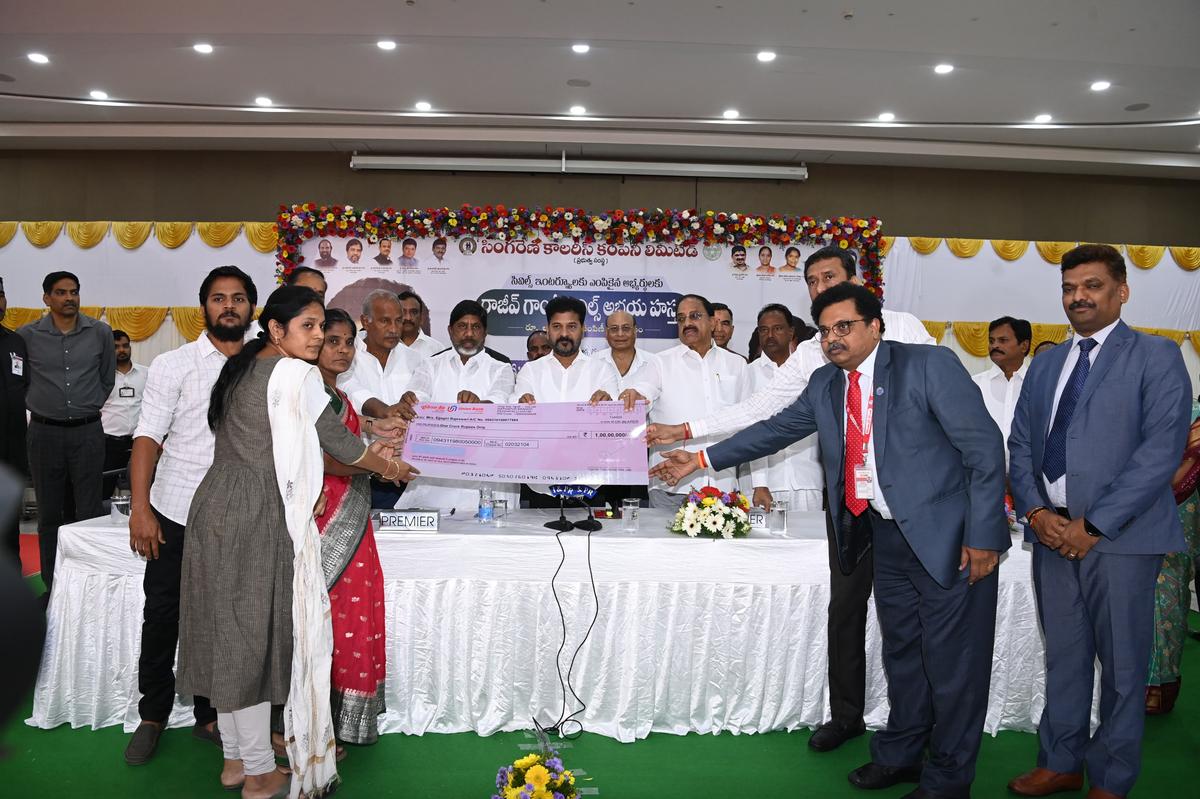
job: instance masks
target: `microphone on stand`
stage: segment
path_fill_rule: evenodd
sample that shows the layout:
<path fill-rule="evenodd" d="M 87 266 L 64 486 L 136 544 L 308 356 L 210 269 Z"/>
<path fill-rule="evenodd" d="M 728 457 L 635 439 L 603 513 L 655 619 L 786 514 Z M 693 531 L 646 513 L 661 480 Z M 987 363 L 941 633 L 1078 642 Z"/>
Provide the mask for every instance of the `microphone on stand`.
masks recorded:
<path fill-rule="evenodd" d="M 596 489 L 586 485 L 550 485 L 549 490 L 551 495 L 560 498 L 560 516 L 558 520 L 545 523 L 545 527 L 563 532 L 573 529 L 578 529 L 591 532 L 602 528 L 602 523 L 590 517 L 590 508 L 582 501 L 592 499 L 596 493 Z M 589 514 L 584 520 L 573 523 L 565 518 L 565 503 L 567 499 L 579 501 L 588 508 Z"/>

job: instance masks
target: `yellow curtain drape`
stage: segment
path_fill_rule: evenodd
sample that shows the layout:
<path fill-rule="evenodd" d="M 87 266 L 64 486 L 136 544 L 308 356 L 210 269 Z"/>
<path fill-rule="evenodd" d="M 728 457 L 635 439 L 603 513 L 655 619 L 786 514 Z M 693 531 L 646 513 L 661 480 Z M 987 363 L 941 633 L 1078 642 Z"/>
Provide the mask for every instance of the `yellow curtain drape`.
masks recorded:
<path fill-rule="evenodd" d="M 1190 340 L 1197 354 L 1200 355 L 1200 330 L 1192 330 L 1189 335 Z"/>
<path fill-rule="evenodd" d="M 218 248 L 226 246 L 234 240 L 241 231 L 241 222 L 196 222 L 196 230 L 204 243 L 211 247 Z"/>
<path fill-rule="evenodd" d="M 83 314 L 94 319 L 100 319 L 104 314 L 105 310 L 105 306 L 79 306 L 78 311 Z"/>
<path fill-rule="evenodd" d="M 15 330 L 24 325 L 36 321 L 41 318 L 45 310 L 44 308 L 25 308 L 9 307 L 6 312 L 2 322 L 3 326 L 11 330 Z"/>
<path fill-rule="evenodd" d="M 895 236 L 880 236 L 880 252 L 882 256 L 886 257 L 895 242 Z"/>
<path fill-rule="evenodd" d="M 928 255 L 934 252 L 941 243 L 942 239 L 934 237 L 909 237 L 910 244 L 914 251 L 924 255 Z"/>
<path fill-rule="evenodd" d="M 1136 266 L 1142 269 L 1150 269 L 1158 265 L 1166 251 L 1165 246 L 1150 245 L 1126 245 L 1126 251 L 1131 262 Z"/>
<path fill-rule="evenodd" d="M 111 228 L 114 236 L 122 248 L 130 250 L 140 247 L 149 237 L 154 227 L 154 223 L 147 221 L 129 221 L 127 222 L 111 222 Z"/>
<path fill-rule="evenodd" d="M 1040 241 L 1034 242 L 1036 250 L 1047 263 L 1058 265 L 1061 261 L 1064 254 L 1076 246 L 1076 242 Z"/>
<path fill-rule="evenodd" d="M 66 222 L 66 231 L 69 238 L 81 249 L 89 249 L 99 244 L 108 232 L 110 223 L 98 221 L 90 222 Z"/>
<path fill-rule="evenodd" d="M 247 240 L 256 251 L 264 254 L 273 252 L 277 249 L 278 236 L 276 223 L 270 222 L 242 222 L 243 228 Z"/>
<path fill-rule="evenodd" d="M 193 222 L 154 222 L 154 228 L 155 234 L 161 244 L 170 249 L 177 248 L 187 241 L 193 231 Z"/>
<path fill-rule="evenodd" d="M 196 305 L 186 307 L 170 307 L 170 314 L 178 332 L 188 341 L 195 341 L 203 331 L 205 326 L 205 322 L 202 309 Z"/>
<path fill-rule="evenodd" d="M 970 354 L 981 358 L 988 354 L 988 322 L 953 321 L 951 325 L 957 341 L 964 350 Z"/>
<path fill-rule="evenodd" d="M 18 228 L 18 223 L 14 221 L 5 221 L 0 223 L 0 247 L 6 246 L 15 234 Z"/>
<path fill-rule="evenodd" d="M 1179 267 L 1189 271 L 1193 271 L 1200 267 L 1200 247 L 1170 247 L 1169 250 L 1174 260 Z M 0 234 L 0 240 L 2 240 L 2 234 Z M 0 241 L 0 246 L 2 246 L 2 241 Z"/>
<path fill-rule="evenodd" d="M 1024 256 L 1028 249 L 1029 241 L 1013 240 L 990 240 L 991 245 L 997 256 L 1006 261 L 1015 261 Z"/>
<path fill-rule="evenodd" d="M 1148 334 L 1161 336 L 1174 341 L 1177 345 L 1181 345 L 1187 336 L 1187 332 L 1180 330 L 1132 326 L 1134 330 Z"/>
<path fill-rule="evenodd" d="M 159 328 L 165 320 L 168 309 L 164 307 L 132 307 L 107 307 L 107 323 L 114 329 L 119 329 L 125 331 L 132 341 L 144 341 L 153 335 Z"/>
<path fill-rule="evenodd" d="M 1060 343 L 1065 340 L 1068 334 L 1069 326 L 1066 324 L 1053 324 L 1033 323 L 1032 326 L 1031 354 L 1041 343 L 1048 341 L 1055 343 Z"/>
<path fill-rule="evenodd" d="M 45 248 L 52 244 L 58 237 L 63 227 L 63 221 L 41 221 L 39 222 L 21 222 L 21 227 L 28 241 L 36 247 Z"/>
<path fill-rule="evenodd" d="M 948 248 L 956 257 L 963 258 L 973 258 L 978 254 L 982 247 L 983 243 L 983 239 L 947 238 L 946 243 Z"/>
<path fill-rule="evenodd" d="M 939 345 L 944 337 L 948 323 L 944 322 L 928 321 L 922 320 L 922 323 L 930 334 Z"/>

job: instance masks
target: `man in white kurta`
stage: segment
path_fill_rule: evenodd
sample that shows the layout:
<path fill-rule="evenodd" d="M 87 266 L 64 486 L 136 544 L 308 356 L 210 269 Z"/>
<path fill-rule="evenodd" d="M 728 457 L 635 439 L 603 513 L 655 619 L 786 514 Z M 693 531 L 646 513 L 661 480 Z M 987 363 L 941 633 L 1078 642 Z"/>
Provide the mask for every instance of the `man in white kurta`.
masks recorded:
<path fill-rule="evenodd" d="M 414 292 L 404 291 L 398 295 L 401 308 L 400 344 L 421 355 L 430 357 L 445 349 L 445 345 L 441 342 L 425 333 L 421 328 L 428 314 L 428 310 L 422 298 Z"/>
<path fill-rule="evenodd" d="M 989 323 L 989 356 L 993 365 L 988 369 L 973 376 L 974 382 L 979 386 L 988 412 L 999 428 L 1004 438 L 1006 461 L 1008 457 L 1007 443 L 1017 401 L 1019 397 L 1029 362 L 1028 357 L 1032 336 L 1032 326 L 1028 321 L 1005 316 Z"/>
<path fill-rule="evenodd" d="M 515 377 L 508 358 L 485 347 L 487 331 L 487 313 L 475 300 L 463 300 L 451 310 L 448 332 L 452 346 L 429 359 L 432 375 L 431 402 L 464 404 L 477 403 L 508 403 L 514 388 Z M 436 508 L 442 511 L 454 510 L 456 514 L 474 513 L 478 506 L 480 482 L 423 477 L 409 484 L 404 493 L 402 504 L 408 507 Z M 516 509 L 519 497 L 519 486 L 511 483 L 489 483 L 495 498 L 507 500 L 511 509 Z"/>
<path fill-rule="evenodd" d="M 612 364 L 618 375 L 618 389 L 623 391 L 635 383 L 641 371 L 657 355 L 636 346 L 638 329 L 636 319 L 626 311 L 614 311 L 606 320 L 605 335 L 608 348 L 596 352 L 593 357 L 607 361 Z"/>

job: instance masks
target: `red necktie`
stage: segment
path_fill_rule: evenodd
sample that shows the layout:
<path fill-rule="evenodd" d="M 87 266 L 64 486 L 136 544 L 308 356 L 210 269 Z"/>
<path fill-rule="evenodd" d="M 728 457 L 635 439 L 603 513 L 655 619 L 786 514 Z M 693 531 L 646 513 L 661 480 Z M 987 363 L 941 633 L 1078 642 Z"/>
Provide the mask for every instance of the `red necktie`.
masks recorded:
<path fill-rule="evenodd" d="M 855 517 L 861 515 L 868 507 L 867 499 L 858 499 L 855 488 L 855 468 L 864 463 L 861 389 L 859 383 L 860 372 L 852 371 L 848 377 L 849 381 L 846 399 L 847 421 L 845 436 L 844 476 L 845 486 L 844 493 L 846 506 Z"/>

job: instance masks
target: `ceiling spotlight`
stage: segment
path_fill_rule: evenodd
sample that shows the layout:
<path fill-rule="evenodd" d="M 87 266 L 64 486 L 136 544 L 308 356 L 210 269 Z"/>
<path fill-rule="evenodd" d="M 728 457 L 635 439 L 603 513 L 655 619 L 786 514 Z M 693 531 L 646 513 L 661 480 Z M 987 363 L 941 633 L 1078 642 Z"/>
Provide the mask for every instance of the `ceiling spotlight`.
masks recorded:
<path fill-rule="evenodd" d="M 376 43 L 378 48 L 382 50 L 389 51 L 395 50 L 397 46 L 396 42 L 391 40 L 381 40 Z"/>
<path fill-rule="evenodd" d="M 108 99 L 108 94 L 101 90 L 93 90 L 89 92 L 91 99 L 103 101 Z"/>
<path fill-rule="evenodd" d="M 577 43 L 572 45 L 572 49 L 574 53 L 581 54 L 587 54 L 590 50 L 590 46 L 585 43 Z"/>
<path fill-rule="evenodd" d="M 574 105 L 570 107 L 569 111 L 571 115 L 580 116 L 586 114 L 586 108 L 581 105 Z"/>
<path fill-rule="evenodd" d="M 883 112 L 878 115 L 877 119 L 881 122 L 892 122 L 895 118 L 895 114 L 891 112 Z"/>
<path fill-rule="evenodd" d="M 765 50 L 757 53 L 757 60 L 764 63 L 768 63 L 774 61 L 778 55 L 773 51 Z"/>
<path fill-rule="evenodd" d="M 1111 87 L 1110 81 L 1100 80 L 1093 82 L 1090 86 L 1090 90 L 1098 92 L 1105 91 Z"/>
<path fill-rule="evenodd" d="M 731 108 L 724 111 L 722 115 L 724 119 L 731 120 L 739 118 L 739 111 Z"/>
<path fill-rule="evenodd" d="M 211 54 L 213 51 L 213 45 L 206 43 L 198 43 L 193 45 L 194 51 L 201 54 Z"/>
<path fill-rule="evenodd" d="M 38 64 L 45 64 L 49 63 L 49 58 L 43 54 L 35 52 L 27 54 L 28 59 L 32 62 Z"/>
<path fill-rule="evenodd" d="M 935 65 L 934 69 L 935 73 L 941 75 L 949 74 L 955 70 L 954 65 L 946 63 Z"/>
<path fill-rule="evenodd" d="M 415 110 L 419 112 L 427 112 L 431 111 L 432 105 L 428 102 L 424 101 L 420 101 L 414 104 Z"/>
<path fill-rule="evenodd" d="M 255 98 L 255 104 L 261 107 L 269 107 L 273 105 L 272 101 L 269 97 L 263 96 L 259 96 Z"/>
<path fill-rule="evenodd" d="M 1052 121 L 1052 116 L 1049 114 L 1043 113 L 1035 116 L 1034 121 L 1037 124 L 1046 124 Z"/>

